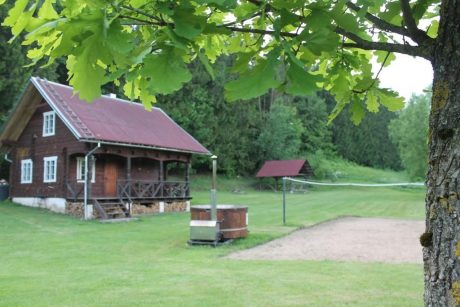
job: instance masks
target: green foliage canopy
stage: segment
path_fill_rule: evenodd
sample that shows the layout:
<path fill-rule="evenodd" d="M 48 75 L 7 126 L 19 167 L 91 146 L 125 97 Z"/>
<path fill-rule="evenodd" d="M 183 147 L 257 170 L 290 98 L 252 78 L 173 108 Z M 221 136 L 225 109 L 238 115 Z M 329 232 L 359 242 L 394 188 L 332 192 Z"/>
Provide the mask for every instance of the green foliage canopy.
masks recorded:
<path fill-rule="evenodd" d="M 414 95 L 411 99 L 407 107 L 399 113 L 397 118 L 392 120 L 389 126 L 389 130 L 392 141 L 397 145 L 402 162 L 410 177 L 414 179 L 424 179 L 427 171 L 428 148 L 427 150 L 428 128 L 428 118 L 430 110 L 430 105 L 431 95 Z"/>
<path fill-rule="evenodd" d="M 280 160 L 297 158 L 300 152 L 301 144 L 301 139 L 304 129 L 300 120 L 294 107 L 285 105 L 279 102 L 277 102 L 272 106 L 267 119 L 262 127 L 261 132 L 256 143 L 259 150 L 259 154 L 262 161 L 267 160 Z"/>
<path fill-rule="evenodd" d="M 401 161 L 398 150 L 395 144 L 391 141 L 388 130 L 388 126 L 391 120 L 396 118 L 396 113 L 383 108 L 383 109 L 376 113 L 371 113 L 366 116 L 360 124 L 359 127 L 350 122 L 348 112 L 343 112 L 337 116 L 333 122 L 329 125 L 332 131 L 332 142 L 334 143 L 337 154 L 346 159 L 362 165 L 384 169 L 392 169 L 397 170 L 401 169 Z M 333 98 L 327 92 L 321 92 L 329 109 L 333 109 L 335 102 Z"/>
<path fill-rule="evenodd" d="M 124 84 L 125 94 L 132 99 L 141 99 L 148 109 L 158 94 L 169 94 L 181 88 L 191 77 L 185 65 L 196 58 L 203 62 L 210 75 L 214 75 L 212 64 L 221 54 L 235 54 L 237 58 L 232 71 L 238 78 L 227 83 L 225 92 L 227 100 L 249 99 L 260 95 L 272 89 L 297 95 L 308 95 L 318 88 L 329 90 L 338 102 L 330 118 L 334 117 L 349 104 L 353 121 L 359 124 L 366 110 L 374 112 L 382 105 L 392 111 L 400 109 L 404 100 L 391 90 L 379 88 L 379 82 L 373 75 L 370 64 L 373 58 L 387 66 L 393 58 L 392 53 L 399 52 L 429 59 L 433 38 L 436 34 L 438 1 L 376 1 L 360 0 L 356 1 L 260 0 L 127 0 L 123 1 L 81 0 L 18 0 L 2 24 L 10 27 L 15 37 L 27 31 L 23 44 L 35 46 L 27 53 L 33 64 L 45 57 L 52 63 L 58 58 L 66 57 L 70 83 L 83 99 L 91 100 L 101 95 L 101 86 L 109 82 Z M 421 19 L 426 19 L 430 25 L 422 29 L 417 28 Z M 402 43 L 401 36 L 413 39 L 415 45 Z"/>
<path fill-rule="evenodd" d="M 39 68 L 41 76 L 51 79 L 56 79 L 56 65 L 52 65 L 45 69 L 41 69 L 38 67 L 23 67 L 28 64 L 28 60 L 25 55 L 27 52 L 27 46 L 22 46 L 18 40 L 14 41 L 10 44 L 6 43 L 13 37 L 8 29 L 3 27 L 4 28 L 0 28 L 0 54 L 2 55 L 0 58 L 0 123 L 3 123 L 8 111 L 9 111 L 16 99 L 25 83 L 31 75 L 35 73 Z M 0 20 L 4 20 L 8 16 L 8 12 L 12 5 L 13 1 L 9 1 L 1 6 L 0 7 Z"/>

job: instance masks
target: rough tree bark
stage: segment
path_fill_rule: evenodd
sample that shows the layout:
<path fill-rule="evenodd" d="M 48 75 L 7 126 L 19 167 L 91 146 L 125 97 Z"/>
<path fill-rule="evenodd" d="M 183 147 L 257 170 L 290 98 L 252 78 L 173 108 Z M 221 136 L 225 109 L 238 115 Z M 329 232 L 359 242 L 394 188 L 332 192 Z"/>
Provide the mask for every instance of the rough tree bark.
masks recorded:
<path fill-rule="evenodd" d="M 429 161 L 427 183 L 426 208 L 426 231 L 421 238 L 423 249 L 425 277 L 425 306 L 453 306 L 460 305 L 460 167 L 460 43 L 460 0 L 446 0 L 442 2 L 439 31 L 433 51 L 432 63 L 434 72 L 432 105 L 429 126 Z"/>

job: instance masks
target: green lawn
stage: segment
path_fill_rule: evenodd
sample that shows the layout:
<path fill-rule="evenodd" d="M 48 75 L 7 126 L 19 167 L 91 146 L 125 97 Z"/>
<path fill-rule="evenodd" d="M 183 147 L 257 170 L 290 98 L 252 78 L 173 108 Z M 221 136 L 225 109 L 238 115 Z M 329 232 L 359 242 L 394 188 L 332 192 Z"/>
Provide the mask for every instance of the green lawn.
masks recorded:
<path fill-rule="evenodd" d="M 185 213 L 143 217 L 131 223 L 103 224 L 95 221 L 85 222 L 66 216 L 16 205 L 6 202 L 0 204 L 0 306 L 28 305 L 33 306 L 108 306 L 143 305 L 204 306 L 277 306 L 281 305 L 338 306 L 419 306 L 423 304 L 423 269 L 421 265 L 399 265 L 320 261 L 247 261 L 227 260 L 220 257 L 230 252 L 258 244 L 291 231 L 300 226 L 313 224 L 342 215 L 377 216 L 410 219 L 424 219 L 424 189 L 376 189 L 316 189 L 303 194 L 287 195 L 287 226 L 282 226 L 281 207 L 281 193 L 248 191 L 244 194 L 218 193 L 218 202 L 249 205 L 251 236 L 232 245 L 216 248 L 187 246 L 189 214 Z M 208 203 L 208 191 L 196 191 L 193 204 Z"/>

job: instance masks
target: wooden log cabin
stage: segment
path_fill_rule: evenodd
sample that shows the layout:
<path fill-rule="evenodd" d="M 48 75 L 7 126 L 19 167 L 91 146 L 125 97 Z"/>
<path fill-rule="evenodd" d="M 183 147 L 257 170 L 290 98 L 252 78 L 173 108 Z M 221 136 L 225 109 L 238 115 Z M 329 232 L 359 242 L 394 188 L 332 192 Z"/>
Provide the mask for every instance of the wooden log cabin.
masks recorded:
<path fill-rule="evenodd" d="M 4 125 L 0 135 L 0 149 L 11 162 L 10 175 L 10 196 L 14 202 L 29 206 L 43 207 L 58 212 L 79 216 L 83 215 L 86 185 L 87 214 L 91 217 L 106 219 L 111 218 L 129 217 L 133 214 L 188 210 L 190 203 L 189 171 L 193 154 L 209 155 L 209 151 L 171 119 L 165 112 L 158 108 L 146 111 L 142 105 L 108 96 L 103 96 L 91 103 L 80 100 L 71 87 L 33 77 Z M 168 177 L 168 168 L 172 164 L 183 170 L 179 178 Z"/>

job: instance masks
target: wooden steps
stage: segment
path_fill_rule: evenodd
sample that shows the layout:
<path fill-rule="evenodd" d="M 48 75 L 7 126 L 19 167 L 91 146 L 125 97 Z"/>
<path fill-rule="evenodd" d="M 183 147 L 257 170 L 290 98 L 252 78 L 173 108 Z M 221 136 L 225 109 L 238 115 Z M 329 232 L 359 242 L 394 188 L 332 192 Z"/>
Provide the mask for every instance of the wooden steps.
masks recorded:
<path fill-rule="evenodd" d="M 94 199 L 93 201 L 94 207 L 97 211 L 102 220 L 113 219 L 123 219 L 131 217 L 130 213 L 128 209 L 123 202 L 119 200 L 109 199 Z"/>

